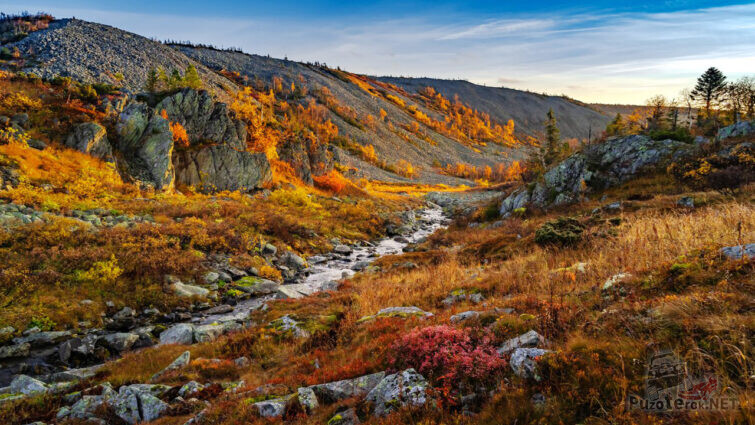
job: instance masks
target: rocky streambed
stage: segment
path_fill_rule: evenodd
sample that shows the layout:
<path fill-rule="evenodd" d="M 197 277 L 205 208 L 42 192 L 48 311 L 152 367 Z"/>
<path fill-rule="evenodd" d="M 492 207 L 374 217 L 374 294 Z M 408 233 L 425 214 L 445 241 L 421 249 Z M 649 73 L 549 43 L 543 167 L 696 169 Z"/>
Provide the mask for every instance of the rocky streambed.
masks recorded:
<path fill-rule="evenodd" d="M 166 313 L 151 309 L 138 312 L 128 307 L 115 311 L 114 305 L 110 304 L 111 312 L 103 319 L 104 329 L 85 328 L 61 331 L 43 331 L 33 328 L 27 330 L 20 336 L 8 340 L 7 335 L 15 333 L 13 329 L 0 329 L 0 339 L 8 341 L 0 347 L 0 395 L 8 399 L 12 391 L 8 385 L 20 375 L 29 375 L 51 385 L 79 380 L 92 376 L 103 363 L 128 351 L 160 344 L 178 343 L 187 344 L 210 341 L 224 334 L 250 325 L 249 316 L 251 312 L 265 307 L 266 303 L 276 299 L 305 297 L 324 290 L 337 290 L 340 280 L 374 267 L 371 263 L 382 256 L 402 253 L 411 244 L 422 242 L 426 237 L 447 224 L 449 220 L 439 206 L 432 204 L 428 209 L 402 213 L 402 225 L 387 228 L 388 237 L 374 241 L 365 241 L 351 245 L 336 243 L 332 252 L 303 259 L 289 252 L 277 256 L 274 261 L 284 274 L 285 280 L 282 284 L 254 276 L 255 270 L 244 271 L 228 267 L 206 274 L 206 287 L 183 283 L 172 277 L 167 278 L 176 294 L 208 296 L 222 284 L 235 289 L 212 303 L 204 302 Z"/>

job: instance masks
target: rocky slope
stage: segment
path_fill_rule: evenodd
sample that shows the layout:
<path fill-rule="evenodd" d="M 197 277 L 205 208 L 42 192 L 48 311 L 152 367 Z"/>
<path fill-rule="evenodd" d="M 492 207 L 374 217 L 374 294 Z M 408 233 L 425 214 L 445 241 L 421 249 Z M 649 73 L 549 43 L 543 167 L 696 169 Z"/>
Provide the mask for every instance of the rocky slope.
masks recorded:
<path fill-rule="evenodd" d="M 9 44 L 9 48 L 17 47 L 26 61 L 23 71 L 33 73 L 44 78 L 52 78 L 56 76 L 69 76 L 79 81 L 89 83 L 108 83 L 121 86 L 135 92 L 142 91 L 150 68 L 162 67 L 169 73 L 174 69 L 183 72 L 189 64 L 195 66 L 208 89 L 220 94 L 233 89 L 234 84 L 203 66 L 159 42 L 110 26 L 74 19 L 61 19 L 50 24 L 48 29 L 34 32 L 17 42 Z"/>
<path fill-rule="evenodd" d="M 610 117 L 585 105 L 581 105 L 562 97 L 545 95 L 501 87 L 489 87 L 477 85 L 463 80 L 447 80 L 424 78 L 380 77 L 379 79 L 399 86 L 410 92 L 415 92 L 427 86 L 433 87 L 447 98 L 452 100 L 457 94 L 461 101 L 480 111 L 487 113 L 494 121 L 505 122 L 512 118 L 519 130 L 528 135 L 535 136 L 543 131 L 543 123 L 549 109 L 553 109 L 563 138 L 587 138 L 592 126 L 592 137 L 598 136 L 610 120 Z"/>
<path fill-rule="evenodd" d="M 373 145 L 378 158 L 388 164 L 396 164 L 402 160 L 412 164 L 418 181 L 427 183 L 470 184 L 467 180 L 439 173 L 435 166 L 439 164 L 469 164 L 480 168 L 523 158 L 521 149 L 492 144 L 469 146 L 424 125 L 419 127 L 426 137 L 404 130 L 418 122 L 406 109 L 413 106 L 423 114 L 443 123 L 444 116 L 407 97 L 406 93 L 373 83 L 369 89 L 350 79 L 348 74 L 318 66 L 242 53 L 184 46 L 169 46 L 113 27 L 74 19 L 64 19 L 53 22 L 48 29 L 37 31 L 7 47 L 19 49 L 23 58 L 23 70 L 49 79 L 57 75 L 69 76 L 84 82 L 120 85 L 134 92 L 143 90 L 148 70 L 153 67 L 182 70 L 191 64 L 196 66 L 207 90 L 227 102 L 236 84 L 214 71 L 225 70 L 237 72 L 251 83 L 259 81 L 269 85 L 274 77 L 281 78 L 284 88 L 293 83 L 306 86 L 309 91 L 300 102 L 306 106 L 314 91 L 324 87 L 328 89 L 337 103 L 352 109 L 360 121 L 369 115 L 379 118 L 383 109 L 387 114 L 387 119 L 378 119 L 370 126 L 355 125 L 331 110 L 328 117 L 338 126 L 339 134 L 359 145 Z M 508 89 L 493 89 L 456 81 L 414 79 L 410 80 L 391 80 L 412 93 L 424 85 L 433 85 L 450 100 L 457 93 L 463 102 L 490 115 L 495 122 L 503 125 L 510 119 L 514 120 L 517 133 L 532 135 L 540 131 L 546 111 L 552 107 L 556 112 L 564 137 L 585 137 L 590 125 L 596 131 L 604 126 L 608 119 L 590 109 L 557 97 L 550 97 Z M 363 176 L 390 181 L 410 181 L 406 178 L 364 161 L 352 152 L 341 150 L 339 156 L 343 164 L 357 170 L 353 177 Z M 407 103 L 402 107 L 377 94 L 379 89 Z"/>

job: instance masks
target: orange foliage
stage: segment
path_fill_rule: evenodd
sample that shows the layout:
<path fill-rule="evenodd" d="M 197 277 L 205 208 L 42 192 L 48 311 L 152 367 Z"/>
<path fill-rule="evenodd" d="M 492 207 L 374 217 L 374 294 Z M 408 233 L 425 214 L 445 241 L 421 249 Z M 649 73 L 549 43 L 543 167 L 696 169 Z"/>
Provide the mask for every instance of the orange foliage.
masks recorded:
<path fill-rule="evenodd" d="M 189 139 L 186 131 L 184 127 L 180 123 L 176 122 L 171 122 L 170 125 L 171 131 L 173 135 L 173 141 L 182 147 L 189 147 Z"/>
<path fill-rule="evenodd" d="M 342 176 L 337 170 L 332 170 L 327 174 L 319 176 L 313 176 L 313 180 L 316 186 L 322 189 L 330 191 L 337 194 L 342 192 L 345 187 L 349 184 L 348 180 Z"/>

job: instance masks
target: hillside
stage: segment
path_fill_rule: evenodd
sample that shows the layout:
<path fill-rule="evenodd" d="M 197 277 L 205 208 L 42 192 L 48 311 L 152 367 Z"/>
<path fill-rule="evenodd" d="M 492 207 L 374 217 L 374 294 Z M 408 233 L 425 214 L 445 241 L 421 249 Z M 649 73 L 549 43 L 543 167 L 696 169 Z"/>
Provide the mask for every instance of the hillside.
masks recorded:
<path fill-rule="evenodd" d="M 177 45 L 171 47 L 125 31 L 99 24 L 72 19 L 52 21 L 49 27 L 32 33 L 27 37 L 6 47 L 19 49 L 22 57 L 21 70 L 47 78 L 62 74 L 87 83 L 106 83 L 124 87 L 134 93 L 143 92 L 148 72 L 152 68 L 184 70 L 190 64 L 195 65 L 207 89 L 222 101 L 230 102 L 240 83 L 270 88 L 278 80 L 283 92 L 294 83 L 300 92 L 288 95 L 284 100 L 306 106 L 312 98 L 321 104 L 328 103 L 328 117 L 337 127 L 340 138 L 335 148 L 352 178 L 366 177 L 389 181 L 461 184 L 481 176 L 484 167 L 502 168 L 526 156 L 521 146 L 514 138 L 537 134 L 548 108 L 554 107 L 565 137 L 586 137 L 589 126 L 603 128 L 607 119 L 591 110 L 556 97 L 549 97 L 508 89 L 492 89 L 457 81 L 421 80 L 404 81 L 399 87 L 374 79 L 324 67 L 236 52 Z M 457 92 L 463 104 L 488 115 L 480 114 L 472 121 L 447 130 L 442 128 L 449 117 L 448 111 L 433 107 L 432 100 L 415 93 L 425 84 L 439 85 L 438 90 L 449 102 Z M 445 172 L 443 167 L 464 168 L 464 172 Z M 375 154 L 364 156 L 362 148 L 371 146 Z M 321 96 L 323 86 L 329 91 L 328 96 Z M 464 119 L 473 115 L 471 110 L 463 115 Z M 476 143 L 486 138 L 494 143 Z M 483 130 L 483 135 L 470 135 Z M 513 119 L 513 129 L 508 124 Z"/>
<path fill-rule="evenodd" d="M 427 86 L 433 87 L 447 98 L 453 99 L 457 94 L 462 102 L 490 115 L 495 121 L 504 122 L 513 119 L 519 131 L 532 136 L 538 136 L 543 130 L 543 122 L 549 109 L 553 108 L 563 138 L 587 138 L 592 126 L 592 136 L 598 135 L 610 121 L 610 117 L 592 108 L 575 103 L 563 97 L 545 95 L 501 87 L 490 87 L 477 85 L 463 80 L 446 80 L 426 78 L 380 77 L 379 80 L 395 84 L 410 92 L 416 92 Z"/>

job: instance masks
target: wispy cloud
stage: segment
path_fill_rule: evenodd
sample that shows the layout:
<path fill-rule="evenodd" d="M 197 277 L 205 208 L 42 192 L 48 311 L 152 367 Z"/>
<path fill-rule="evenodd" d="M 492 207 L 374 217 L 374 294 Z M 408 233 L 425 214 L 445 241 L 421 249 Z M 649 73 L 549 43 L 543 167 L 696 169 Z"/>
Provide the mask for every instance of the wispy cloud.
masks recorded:
<path fill-rule="evenodd" d="M 119 13 L 99 10 L 74 10 L 66 7 L 29 4 L 24 8 L 52 10 L 53 14 L 94 20 L 160 39 L 168 38 L 240 47 L 249 52 L 307 61 L 321 61 L 357 72 L 380 75 L 428 76 L 442 78 L 463 78 L 481 84 L 508 86 L 552 93 L 564 93 L 583 100 L 617 103 L 637 103 L 656 93 L 674 96 L 681 89 L 694 83 L 694 78 L 710 66 L 716 66 L 733 78 L 755 71 L 755 4 L 663 13 L 618 13 L 600 12 L 572 14 L 556 13 L 499 17 L 422 17 L 376 20 L 366 17 L 346 22 L 321 18 L 244 19 Z M 0 4 L 4 10 L 14 9 Z"/>

